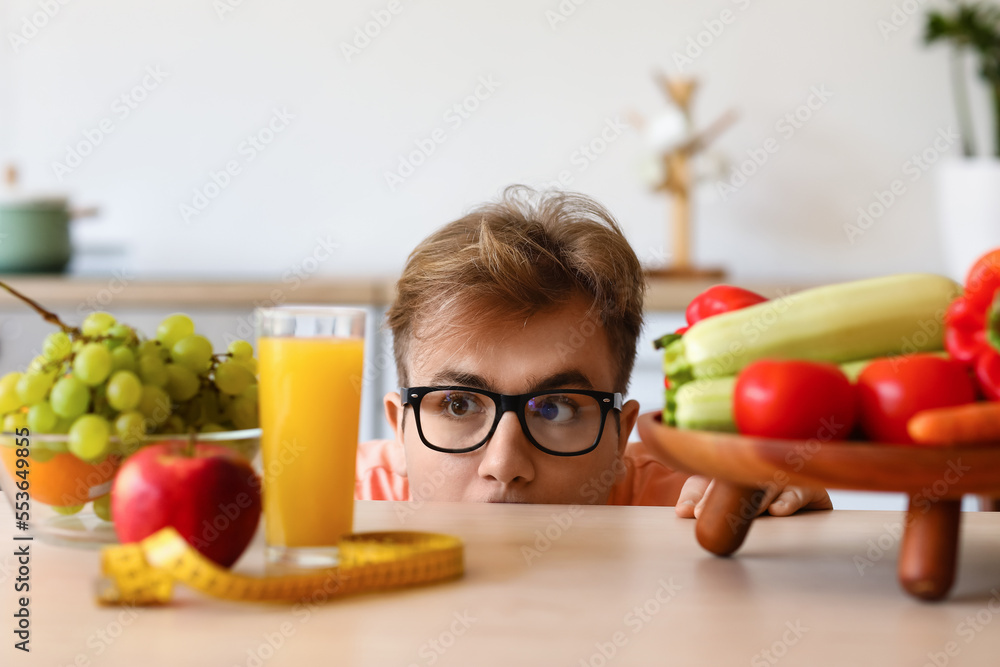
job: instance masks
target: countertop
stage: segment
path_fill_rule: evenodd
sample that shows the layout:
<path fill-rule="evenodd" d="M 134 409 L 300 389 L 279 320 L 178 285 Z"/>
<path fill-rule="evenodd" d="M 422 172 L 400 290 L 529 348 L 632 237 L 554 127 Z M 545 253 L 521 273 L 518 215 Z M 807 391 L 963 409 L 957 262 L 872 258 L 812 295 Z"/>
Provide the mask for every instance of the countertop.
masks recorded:
<path fill-rule="evenodd" d="M 356 596 L 313 606 L 220 602 L 179 588 L 172 604 L 158 608 L 103 608 L 92 600 L 100 553 L 32 541 L 30 563 L 31 655 L 14 650 L 15 564 L 12 513 L 4 501 L 0 510 L 0 630 L 4 665 L 189 665 L 278 667 L 288 665 L 558 665 L 577 666 L 682 665 L 996 665 L 1000 645 L 1000 513 L 965 514 L 958 580 L 950 598 L 940 603 L 920 603 L 901 592 L 896 580 L 897 530 L 903 517 L 898 512 L 832 511 L 757 520 L 742 550 L 729 559 L 710 556 L 694 542 L 694 521 L 677 519 L 672 508 L 393 503 L 368 501 L 357 504 L 355 530 L 426 530 L 459 535 L 466 544 L 466 575 L 460 580 L 417 588 Z M 262 546 L 259 537 L 235 568 L 251 574 L 259 564 Z"/>

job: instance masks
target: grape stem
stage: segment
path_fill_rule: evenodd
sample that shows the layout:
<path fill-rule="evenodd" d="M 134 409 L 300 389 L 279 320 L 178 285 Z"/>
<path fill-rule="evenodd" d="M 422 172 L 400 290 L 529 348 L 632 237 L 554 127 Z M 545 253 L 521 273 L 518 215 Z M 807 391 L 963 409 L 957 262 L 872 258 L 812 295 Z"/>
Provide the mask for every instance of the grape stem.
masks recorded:
<path fill-rule="evenodd" d="M 79 334 L 80 330 L 76 327 L 72 327 L 63 323 L 55 313 L 46 309 L 32 299 L 21 293 L 4 282 L 0 281 L 0 287 L 26 303 L 43 317 L 43 319 L 61 328 L 64 333 L 71 334 Z"/>
<path fill-rule="evenodd" d="M 195 453 L 195 446 L 197 438 L 197 428 L 193 426 L 189 429 L 187 442 L 186 453 L 188 457 L 193 457 Z"/>

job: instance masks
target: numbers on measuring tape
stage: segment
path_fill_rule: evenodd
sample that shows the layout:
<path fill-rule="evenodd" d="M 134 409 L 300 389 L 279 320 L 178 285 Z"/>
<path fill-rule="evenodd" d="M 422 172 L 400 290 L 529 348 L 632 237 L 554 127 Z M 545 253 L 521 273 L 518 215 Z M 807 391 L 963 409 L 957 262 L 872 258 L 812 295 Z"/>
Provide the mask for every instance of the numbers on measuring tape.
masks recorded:
<path fill-rule="evenodd" d="M 172 528 L 165 528 L 140 542 L 105 548 L 102 554 L 103 579 L 99 581 L 97 599 L 100 604 L 156 605 L 169 602 L 175 581 L 211 597 L 239 601 L 300 601 L 322 591 L 325 599 L 365 592 L 425 584 L 456 578 L 464 573 L 464 548 L 459 538 L 440 534 L 407 532 L 366 533 L 350 535 L 339 543 L 341 566 L 277 576 L 255 577 L 227 570 L 207 559 L 194 549 Z"/>

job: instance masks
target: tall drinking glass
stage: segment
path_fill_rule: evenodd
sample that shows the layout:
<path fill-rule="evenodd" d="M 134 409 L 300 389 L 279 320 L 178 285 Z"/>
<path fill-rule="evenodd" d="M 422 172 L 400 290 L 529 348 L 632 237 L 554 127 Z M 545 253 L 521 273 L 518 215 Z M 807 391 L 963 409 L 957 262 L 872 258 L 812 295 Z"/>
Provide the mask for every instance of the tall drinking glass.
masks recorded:
<path fill-rule="evenodd" d="M 264 515 L 268 562 L 298 567 L 324 567 L 338 564 L 338 540 L 352 531 L 356 457 L 360 412 L 366 311 L 359 309 L 318 306 L 283 306 L 256 310 L 259 370 L 259 397 L 264 475 Z"/>

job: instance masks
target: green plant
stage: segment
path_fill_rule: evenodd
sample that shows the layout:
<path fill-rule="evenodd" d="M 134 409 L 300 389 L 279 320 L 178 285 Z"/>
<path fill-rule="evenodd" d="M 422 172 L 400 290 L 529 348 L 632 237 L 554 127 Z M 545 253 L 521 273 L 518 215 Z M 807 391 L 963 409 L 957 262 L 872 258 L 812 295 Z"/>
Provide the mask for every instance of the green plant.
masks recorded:
<path fill-rule="evenodd" d="M 970 51 L 978 57 L 978 72 L 988 87 L 993 107 L 993 130 L 995 141 L 994 154 L 1000 158 L 1000 7 L 984 2 L 965 3 L 957 2 L 952 11 L 930 11 L 927 16 L 924 39 L 927 44 L 943 41 L 950 42 L 952 46 L 952 82 L 964 155 L 971 156 L 975 153 L 974 147 L 975 143 L 965 78 L 965 52 Z"/>

